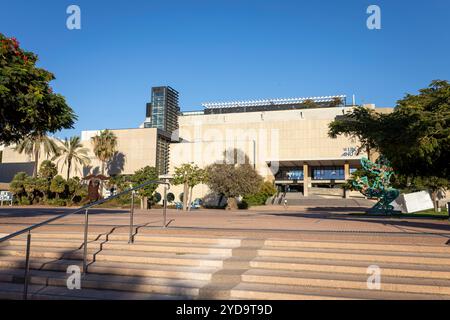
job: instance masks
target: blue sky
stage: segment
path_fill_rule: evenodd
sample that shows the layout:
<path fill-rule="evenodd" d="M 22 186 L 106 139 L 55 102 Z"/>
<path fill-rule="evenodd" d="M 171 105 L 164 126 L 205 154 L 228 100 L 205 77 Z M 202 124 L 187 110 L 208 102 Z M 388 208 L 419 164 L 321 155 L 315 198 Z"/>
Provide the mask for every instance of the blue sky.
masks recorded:
<path fill-rule="evenodd" d="M 52 84 L 56 92 L 65 96 L 79 118 L 74 130 L 65 130 L 57 135 L 62 137 L 78 133 L 82 130 L 137 127 L 145 117 L 145 104 L 150 98 L 150 87 L 158 85 L 170 85 L 179 91 L 182 111 L 200 109 L 201 102 L 246 99 L 296 97 L 339 94 L 356 95 L 357 103 L 374 103 L 378 106 L 391 106 L 407 92 L 414 93 L 434 79 L 450 79 L 450 0 L 413 1 L 409 0 L 369 1 L 354 0 L 336 1 L 332 0 L 304 1 L 202 0 L 164 1 L 44 0 L 40 1 L 20 0 L 0 0 L 0 32 L 18 38 L 23 48 L 37 53 L 40 58 L 39 65 L 53 72 L 57 78 Z M 380 5 L 382 15 L 382 30 L 369 30 L 366 26 L 366 8 L 372 4 Z M 81 7 L 82 29 L 70 31 L 66 27 L 66 9 L 71 3 Z"/>

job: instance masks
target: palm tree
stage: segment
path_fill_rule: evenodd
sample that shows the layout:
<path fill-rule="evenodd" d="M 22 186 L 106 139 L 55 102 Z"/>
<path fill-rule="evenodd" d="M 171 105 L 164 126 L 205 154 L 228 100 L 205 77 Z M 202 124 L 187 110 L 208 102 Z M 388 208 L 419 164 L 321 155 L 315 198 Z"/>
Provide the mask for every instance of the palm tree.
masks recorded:
<path fill-rule="evenodd" d="M 117 138 L 114 133 L 106 129 L 107 130 L 101 131 L 99 135 L 92 137 L 93 149 L 95 156 L 102 162 L 101 171 L 102 175 L 104 175 L 105 167 L 107 162 L 110 161 L 116 152 L 117 144 Z"/>
<path fill-rule="evenodd" d="M 35 164 L 34 163 L 33 177 L 37 177 L 38 169 L 38 165 L 41 149 L 42 148 L 47 157 L 51 155 L 55 155 L 59 154 L 59 149 L 57 145 L 54 140 L 46 135 L 42 134 L 38 134 L 24 138 L 22 141 L 20 141 L 14 150 L 21 154 L 24 153 L 29 156 L 33 156 Z"/>
<path fill-rule="evenodd" d="M 62 144 L 59 148 L 59 154 L 55 156 L 52 160 L 58 159 L 63 160 L 63 164 L 62 169 L 67 164 L 67 181 L 70 177 L 70 173 L 73 162 L 75 165 L 79 164 L 85 166 L 89 164 L 90 160 L 88 156 L 88 149 L 83 147 L 80 137 L 74 136 L 69 139 L 65 138 Z"/>

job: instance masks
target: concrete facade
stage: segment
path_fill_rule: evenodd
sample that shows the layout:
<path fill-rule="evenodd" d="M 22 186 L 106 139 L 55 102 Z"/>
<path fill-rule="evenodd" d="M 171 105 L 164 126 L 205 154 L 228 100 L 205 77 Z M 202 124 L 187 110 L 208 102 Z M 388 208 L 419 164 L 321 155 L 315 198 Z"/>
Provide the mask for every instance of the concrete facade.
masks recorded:
<path fill-rule="evenodd" d="M 342 136 L 335 139 L 328 138 L 328 126 L 336 117 L 350 111 L 352 107 L 328 108 L 221 114 L 188 114 L 179 117 L 179 136 L 181 143 L 171 143 L 170 160 L 170 173 L 174 173 L 174 168 L 186 162 L 192 162 L 202 167 L 217 162 L 224 161 L 224 152 L 231 149 L 238 149 L 248 160 L 265 179 L 274 181 L 278 184 L 293 184 L 295 181 L 280 179 L 277 175 L 280 168 L 299 168 L 308 173 L 303 179 L 294 183 L 303 186 L 304 195 L 308 196 L 308 190 L 304 185 L 310 188 L 315 184 L 326 183 L 331 181 L 313 181 L 312 176 L 312 167 L 329 166 L 346 168 L 346 176 L 350 176 L 350 168 L 358 168 L 360 159 L 367 155 L 363 152 L 356 155 L 356 150 L 359 144 L 356 140 Z M 209 192 L 207 185 L 200 185 L 194 188 L 193 198 L 202 197 Z M 178 200 L 179 194 L 183 192 L 181 186 L 172 186 L 171 190 Z M 335 183 L 344 183 L 344 178 Z"/>
<path fill-rule="evenodd" d="M 188 112 L 180 114 L 178 118 L 178 129 L 169 137 L 166 131 L 155 128 L 140 128 L 111 130 L 117 137 L 117 153 L 113 160 L 107 165 L 105 173 L 110 175 L 121 174 L 131 174 L 146 166 L 165 167 L 161 172 L 173 174 L 175 167 L 191 162 L 203 167 L 216 162 L 224 162 L 232 150 L 238 150 L 238 163 L 249 162 L 267 180 L 272 181 L 284 190 L 302 192 L 304 196 L 308 196 L 312 188 L 322 186 L 332 187 L 336 184 L 340 184 L 350 177 L 351 171 L 359 167 L 360 159 L 367 154 L 356 152 L 360 142 L 344 136 L 333 139 L 328 137 L 328 126 L 330 122 L 350 111 L 354 107 L 341 105 L 337 107 L 321 107 L 285 110 L 210 114 L 202 112 Z M 92 173 L 100 173 L 102 164 L 94 155 L 91 140 L 100 131 L 83 131 L 81 137 L 82 143 L 89 151 L 90 165 L 82 168 L 75 164 L 70 175 L 82 177 Z M 34 160 L 28 156 L 15 152 L 11 146 L 3 149 L 3 163 L 26 163 Z M 209 193 L 207 185 L 199 185 L 194 190 L 193 199 L 203 197 Z M 177 202 L 182 191 L 182 186 L 171 186 Z M 64 178 L 67 174 L 62 162 L 57 162 L 60 173 Z M 48 158 L 42 153 L 39 164 Z M 376 109 L 381 112 L 389 112 L 393 109 Z M 331 171 L 336 176 L 326 178 Z M 366 107 L 375 108 L 371 105 Z M 10 181 L 0 181 L 6 183 Z"/>
<path fill-rule="evenodd" d="M 156 166 L 156 152 L 158 129 L 152 128 L 140 128 L 136 129 L 124 129 L 110 130 L 117 136 L 117 152 L 112 161 L 106 166 L 105 171 L 108 174 L 132 174 L 137 170 L 147 166 Z M 81 138 L 83 146 L 89 150 L 88 155 L 90 162 L 89 166 L 81 167 L 74 163 L 71 172 L 71 176 L 83 177 L 91 173 L 101 173 L 102 164 L 95 156 L 93 152 L 93 146 L 91 140 L 93 136 L 97 135 L 100 131 L 83 131 Z M 2 165 L 6 167 L 11 164 L 25 164 L 35 161 L 32 157 L 14 151 L 14 146 L 4 147 L 3 154 Z M 63 165 L 62 161 L 55 160 L 54 162 L 58 165 L 59 174 L 66 178 L 67 172 L 67 168 Z M 38 166 L 45 160 L 49 160 L 52 158 L 45 155 L 42 150 Z M 0 182 L 7 183 L 11 181 L 0 181 Z"/>

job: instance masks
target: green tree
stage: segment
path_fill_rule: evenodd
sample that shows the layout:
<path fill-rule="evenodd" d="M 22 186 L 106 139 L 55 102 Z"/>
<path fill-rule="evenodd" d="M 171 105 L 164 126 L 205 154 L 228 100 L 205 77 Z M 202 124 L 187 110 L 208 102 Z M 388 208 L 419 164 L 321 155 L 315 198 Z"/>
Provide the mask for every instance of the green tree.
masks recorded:
<path fill-rule="evenodd" d="M 191 210 L 192 195 L 194 187 L 202 183 L 206 180 L 206 171 L 200 168 L 196 165 L 192 163 L 187 163 L 175 168 L 172 183 L 175 185 L 183 185 L 183 210 L 187 211 Z"/>
<path fill-rule="evenodd" d="M 68 200 L 70 200 L 70 203 L 78 202 L 82 199 L 87 196 L 87 190 L 86 186 L 82 185 L 80 180 L 77 176 L 73 178 L 69 178 L 67 181 L 67 192 Z"/>
<path fill-rule="evenodd" d="M 78 165 L 85 166 L 89 164 L 90 160 L 88 156 L 88 149 L 83 147 L 80 137 L 74 136 L 69 139 L 65 138 L 62 144 L 59 148 L 59 154 L 55 156 L 53 160 L 58 159 L 63 161 L 63 165 L 62 168 L 67 167 L 67 181 L 70 177 L 70 173 L 73 165 Z"/>
<path fill-rule="evenodd" d="M 50 191 L 55 193 L 56 195 L 56 199 L 59 199 L 61 195 L 65 192 L 66 188 L 66 182 L 64 178 L 62 176 L 58 175 L 52 179 L 50 186 Z"/>
<path fill-rule="evenodd" d="M 43 178 L 50 182 L 58 173 L 57 167 L 53 162 L 49 160 L 46 160 L 41 163 L 39 171 L 39 177 Z"/>
<path fill-rule="evenodd" d="M 93 151 L 96 157 L 100 160 L 102 164 L 101 168 L 101 172 L 104 176 L 105 172 L 106 163 L 111 160 L 114 155 L 116 151 L 117 145 L 117 138 L 113 132 L 107 129 L 103 131 L 101 131 L 99 135 L 92 137 Z"/>
<path fill-rule="evenodd" d="M 56 165 L 52 162 L 50 160 L 46 160 L 41 163 L 38 176 L 39 178 L 37 181 L 37 188 L 43 195 L 44 201 L 45 203 L 48 199 L 50 195 L 50 185 L 53 178 L 58 174 L 58 170 Z"/>
<path fill-rule="evenodd" d="M 36 179 L 35 180 L 35 184 L 36 190 L 42 197 L 43 202 L 45 202 L 48 200 L 50 191 L 50 184 L 51 180 L 47 180 L 46 178 L 40 177 Z"/>
<path fill-rule="evenodd" d="M 55 155 L 58 155 L 59 149 L 57 145 L 53 139 L 45 135 L 32 135 L 21 140 L 14 150 L 21 154 L 23 153 L 30 156 L 33 156 L 34 164 L 33 177 L 37 177 L 39 161 L 41 151 L 42 149 L 47 157 Z"/>
<path fill-rule="evenodd" d="M 399 100 L 393 112 L 388 114 L 382 114 L 362 108 L 356 108 L 344 118 L 336 119 L 330 126 L 330 136 L 335 137 L 341 134 L 355 136 L 364 144 L 369 145 L 387 158 L 391 163 L 398 176 L 403 176 L 405 181 L 422 181 L 416 184 L 430 190 L 431 194 L 435 193 L 435 187 L 448 188 L 450 177 L 450 168 L 449 164 L 450 154 L 450 85 L 449 81 L 435 80 L 427 88 L 421 89 L 417 95 L 407 94 L 403 99 Z"/>
<path fill-rule="evenodd" d="M 135 172 L 131 178 L 132 183 L 134 188 L 148 181 L 153 180 L 158 180 L 158 175 L 157 171 L 155 167 L 147 166 Z M 143 188 L 139 189 L 137 193 L 140 199 L 141 203 L 141 209 L 148 209 L 147 200 L 152 197 L 154 193 L 158 186 L 157 184 L 150 184 Z"/>
<path fill-rule="evenodd" d="M 28 175 L 24 172 L 18 172 L 14 177 L 10 184 L 9 188 L 10 190 L 15 196 L 20 201 L 23 197 L 27 195 L 27 194 L 25 190 L 25 180 L 27 179 Z"/>
<path fill-rule="evenodd" d="M 271 197 L 277 193 L 277 190 L 272 182 L 268 181 L 266 181 L 261 184 L 260 188 L 257 193 L 245 195 L 243 201 L 250 206 L 266 205 L 265 204 L 267 200 L 267 199 Z"/>
<path fill-rule="evenodd" d="M 398 173 L 410 176 L 432 177 L 434 176 L 450 180 L 450 168 L 449 164 L 450 154 L 450 82 L 437 80 L 432 82 L 428 88 L 421 89 L 417 95 L 408 95 L 398 102 L 394 112 L 390 114 L 382 116 L 379 122 L 379 134 L 374 137 L 379 151 L 389 159 Z"/>
<path fill-rule="evenodd" d="M 119 174 L 120 175 L 115 175 L 111 177 L 107 183 L 107 186 L 110 190 L 113 186 L 115 188 L 117 193 L 123 192 L 124 191 L 128 189 L 132 186 L 131 179 L 132 176 Z M 129 193 L 123 195 L 118 198 L 118 201 L 123 204 L 128 204 L 130 201 L 131 197 Z"/>
<path fill-rule="evenodd" d="M 428 88 L 419 90 L 419 94 L 415 95 L 408 94 L 404 99 L 398 101 L 396 107 L 392 113 L 386 114 L 380 114 L 373 111 L 367 113 L 365 108 L 356 108 L 344 119 L 338 119 L 330 124 L 330 136 L 334 137 L 340 134 L 349 135 L 354 135 L 364 143 L 368 143 L 386 157 L 392 164 L 396 172 L 403 175 L 429 177 L 435 176 L 450 180 L 450 166 L 448 165 L 450 157 L 450 85 L 448 81 L 434 80 Z"/>
<path fill-rule="evenodd" d="M 371 161 L 372 159 L 372 152 L 377 146 L 376 142 L 372 134 L 366 134 L 371 130 L 379 130 L 377 123 L 379 115 L 373 110 L 362 107 L 356 107 L 351 112 L 341 116 L 337 116 L 335 120 L 330 123 L 328 135 L 332 138 L 337 138 L 340 134 L 356 140 L 360 143 L 357 154 L 359 154 L 364 150 Z"/>
<path fill-rule="evenodd" d="M 244 195 L 257 193 L 263 181 L 263 179 L 250 164 L 220 164 L 216 163 L 211 165 L 206 168 L 207 174 L 207 184 L 212 191 L 227 198 L 227 209 L 237 209 L 237 202 L 236 197 Z"/>
<path fill-rule="evenodd" d="M 111 160 L 116 152 L 117 144 L 117 138 L 113 132 L 107 129 L 102 131 L 101 131 L 99 135 L 92 137 L 93 149 L 94 154 L 101 162 L 101 171 L 102 175 L 105 175 L 105 169 L 107 162 Z M 100 194 L 103 195 L 103 180 L 100 185 Z"/>
<path fill-rule="evenodd" d="M 63 129 L 72 128 L 76 117 L 73 111 L 67 104 L 63 96 L 53 93 L 49 83 L 56 78 L 53 74 L 41 68 L 36 68 L 37 55 L 23 50 L 15 38 L 8 38 L 0 33 L 0 143 L 6 144 L 18 142 L 26 137 L 39 137 L 44 136 L 49 132 L 53 133 Z"/>

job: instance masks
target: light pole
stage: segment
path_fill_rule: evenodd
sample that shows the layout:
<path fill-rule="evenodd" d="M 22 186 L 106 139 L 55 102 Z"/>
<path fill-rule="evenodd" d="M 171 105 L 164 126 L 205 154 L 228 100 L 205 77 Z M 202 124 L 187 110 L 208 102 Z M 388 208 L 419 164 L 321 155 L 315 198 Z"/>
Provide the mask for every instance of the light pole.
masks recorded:
<path fill-rule="evenodd" d="M 164 184 L 163 203 L 163 228 L 167 228 L 167 191 L 170 187 L 170 179 L 172 179 L 172 176 L 167 174 L 165 175 L 160 175 L 159 178 L 161 180 L 167 183 L 168 184 Z"/>

